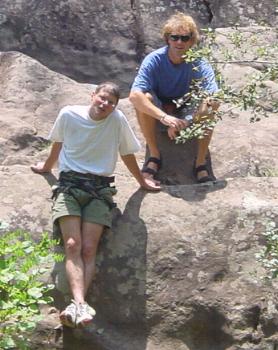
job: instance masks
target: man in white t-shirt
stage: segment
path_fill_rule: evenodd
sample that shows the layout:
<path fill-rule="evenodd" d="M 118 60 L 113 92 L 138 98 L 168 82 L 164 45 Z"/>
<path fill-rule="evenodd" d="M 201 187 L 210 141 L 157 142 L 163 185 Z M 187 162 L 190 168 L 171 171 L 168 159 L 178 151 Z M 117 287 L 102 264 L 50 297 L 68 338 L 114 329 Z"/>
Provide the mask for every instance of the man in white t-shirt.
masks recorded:
<path fill-rule="evenodd" d="M 140 145 L 122 112 L 116 108 L 120 95 L 118 86 L 110 82 L 106 82 L 99 85 L 92 94 L 92 101 L 90 106 L 66 106 L 60 112 L 48 137 L 53 143 L 49 156 L 45 162 L 40 162 L 30 168 L 35 172 L 40 174 L 50 172 L 57 161 L 59 165 L 59 178 L 58 185 L 54 191 L 53 218 L 54 225 L 58 225 L 63 237 L 66 259 L 65 265 L 68 279 L 73 298 L 72 302 L 61 312 L 60 317 L 62 324 L 71 327 L 84 326 L 91 322 L 95 314 L 94 309 L 85 302 L 85 297 L 95 273 L 95 260 L 99 241 L 105 227 L 111 227 L 112 216 L 111 209 L 115 205 L 111 196 L 116 193 L 115 187 L 111 187 L 112 177 L 119 153 L 123 161 L 142 188 L 153 191 L 160 190 L 159 186 L 154 180 L 143 178 L 134 155 L 139 150 Z"/>

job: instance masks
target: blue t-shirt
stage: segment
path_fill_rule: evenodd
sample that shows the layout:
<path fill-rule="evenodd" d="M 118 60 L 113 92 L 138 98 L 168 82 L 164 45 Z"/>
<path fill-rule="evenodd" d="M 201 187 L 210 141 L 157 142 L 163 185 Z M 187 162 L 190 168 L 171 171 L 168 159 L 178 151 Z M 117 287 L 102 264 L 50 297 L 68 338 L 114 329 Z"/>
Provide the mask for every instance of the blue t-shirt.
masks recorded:
<path fill-rule="evenodd" d="M 161 101 L 170 100 L 182 97 L 182 96 L 190 91 L 190 85 L 193 80 L 199 80 L 201 89 L 211 94 L 219 90 L 215 80 L 215 76 L 211 65 L 204 59 L 199 59 L 193 62 L 188 63 L 174 64 L 169 60 L 168 53 L 168 46 L 163 47 L 154 51 L 146 56 L 143 61 L 131 88 L 132 91 L 139 90 L 143 92 L 154 92 Z"/>

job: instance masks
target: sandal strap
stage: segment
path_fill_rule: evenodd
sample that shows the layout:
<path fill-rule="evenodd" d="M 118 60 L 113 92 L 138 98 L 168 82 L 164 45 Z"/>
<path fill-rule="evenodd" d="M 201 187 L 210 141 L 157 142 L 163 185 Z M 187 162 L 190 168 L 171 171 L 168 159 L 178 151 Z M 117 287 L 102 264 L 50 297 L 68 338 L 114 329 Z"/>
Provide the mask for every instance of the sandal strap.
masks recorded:
<path fill-rule="evenodd" d="M 152 162 L 158 165 L 159 169 L 161 167 L 162 163 L 161 159 L 154 157 L 149 157 L 147 161 L 145 163 L 146 167 L 150 162 Z"/>
<path fill-rule="evenodd" d="M 142 173 L 147 173 L 152 175 L 155 176 L 160 169 L 162 164 L 162 163 L 161 159 L 154 157 L 149 157 L 144 164 L 142 169 Z M 157 169 L 156 170 L 149 167 L 148 166 L 149 162 L 150 164 L 151 162 L 155 163 L 157 165 Z"/>
<path fill-rule="evenodd" d="M 198 183 L 204 183 L 212 181 L 214 181 L 214 179 L 210 176 L 205 176 L 197 180 Z"/>
<path fill-rule="evenodd" d="M 209 172 L 208 166 L 207 164 L 203 164 L 198 166 L 194 169 L 194 172 L 198 183 L 204 183 L 212 181 L 216 180 L 215 179 Z M 209 174 L 206 176 L 204 176 L 200 178 L 197 177 L 198 173 L 202 171 L 205 171 Z"/>
<path fill-rule="evenodd" d="M 141 172 L 143 173 L 147 173 L 152 175 L 156 175 L 157 173 L 157 171 L 146 166 L 144 166 Z"/>
<path fill-rule="evenodd" d="M 208 168 L 206 164 L 202 164 L 204 165 L 201 165 L 195 168 L 195 173 L 197 173 L 201 171 L 207 171 L 208 173 Z"/>

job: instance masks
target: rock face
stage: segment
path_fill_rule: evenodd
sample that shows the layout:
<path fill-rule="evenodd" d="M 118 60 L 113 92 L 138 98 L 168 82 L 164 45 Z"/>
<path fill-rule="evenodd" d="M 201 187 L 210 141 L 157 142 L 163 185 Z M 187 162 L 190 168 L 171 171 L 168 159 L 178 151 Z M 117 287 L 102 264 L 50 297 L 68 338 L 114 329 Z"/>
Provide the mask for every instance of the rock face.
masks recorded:
<path fill-rule="evenodd" d="M 51 336 L 44 334 L 41 339 L 49 342 L 48 348 L 111 350 L 119 349 L 124 350 L 242 350 L 275 350 L 278 344 L 277 333 L 278 329 L 276 283 L 265 283 L 261 278 L 266 274 L 254 256 L 264 244 L 263 234 L 267 220 L 278 221 L 277 138 L 278 124 L 275 116 L 250 125 L 250 114 L 231 110 L 217 126 L 211 148 L 211 155 L 214 172 L 219 180 L 213 185 L 195 185 L 189 175 L 193 160 L 188 158 L 187 145 L 175 145 L 161 135 L 162 150 L 166 166 L 161 174 L 164 185 L 160 193 L 148 193 L 137 188 L 135 180 L 129 175 L 119 160 L 116 171 L 116 182 L 118 193 L 115 198 L 118 206 L 114 213 L 114 226 L 103 238 L 98 257 L 98 271 L 96 280 L 92 285 L 88 298 L 98 312 L 93 326 L 85 330 L 64 331 L 63 338 L 55 344 Z M 55 181 L 55 175 L 40 176 L 32 173 L 28 167 L 38 160 L 44 159 L 48 151 L 46 137 L 60 107 L 67 104 L 86 104 L 90 102 L 91 86 L 78 83 L 48 69 L 33 59 L 16 52 L 8 52 L 0 54 L 0 128 L 1 132 L 0 177 L 1 194 L 0 209 L 0 227 L 25 229 L 37 236 L 44 230 L 51 232 L 50 212 L 51 208 L 51 186 Z M 67 290 L 62 266 L 57 264 L 51 272 L 57 286 L 55 302 L 58 308 L 62 307 Z M 119 107 L 125 112 L 137 135 L 141 138 L 133 108 L 127 100 L 122 99 Z M 233 69 L 231 73 L 225 71 L 232 84 L 238 83 Z M 142 164 L 145 154 L 144 148 L 138 153 L 138 160 Z M 44 322 L 40 326 L 49 328 L 56 324 Z M 33 348 L 47 348 L 47 344 L 40 344 Z M 237 66 L 236 71 L 243 80 L 243 75 Z M 46 313 L 46 321 L 54 318 Z"/>
<path fill-rule="evenodd" d="M 0 17 L 0 51 L 17 50 L 37 59 L 45 65 L 80 82 L 95 83 L 109 79 L 114 79 L 119 82 L 123 90 L 127 92 L 136 72 L 136 68 L 144 56 L 151 48 L 155 48 L 162 44 L 159 32 L 162 24 L 168 16 L 177 10 L 190 13 L 198 20 L 201 26 L 225 27 L 237 24 L 242 26 L 265 23 L 273 26 L 277 25 L 277 1 L 269 0 L 262 2 L 258 0 L 246 1 L 235 1 L 203 0 L 183 2 L 179 1 L 119 0 L 114 1 L 64 0 L 55 1 L 21 0 L 15 1 L 1 0 Z"/>

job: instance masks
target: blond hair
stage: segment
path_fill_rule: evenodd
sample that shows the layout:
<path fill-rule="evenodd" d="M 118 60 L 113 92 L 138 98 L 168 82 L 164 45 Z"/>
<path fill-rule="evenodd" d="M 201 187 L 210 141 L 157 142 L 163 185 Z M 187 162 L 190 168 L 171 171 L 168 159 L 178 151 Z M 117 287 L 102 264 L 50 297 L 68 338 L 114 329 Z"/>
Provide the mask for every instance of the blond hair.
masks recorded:
<path fill-rule="evenodd" d="M 170 34 L 177 30 L 181 29 L 192 35 L 193 45 L 196 45 L 198 42 L 200 37 L 198 28 L 196 23 L 192 17 L 181 12 L 177 12 L 168 19 L 165 23 L 162 29 L 162 35 L 167 44 L 168 42 L 168 38 Z"/>

